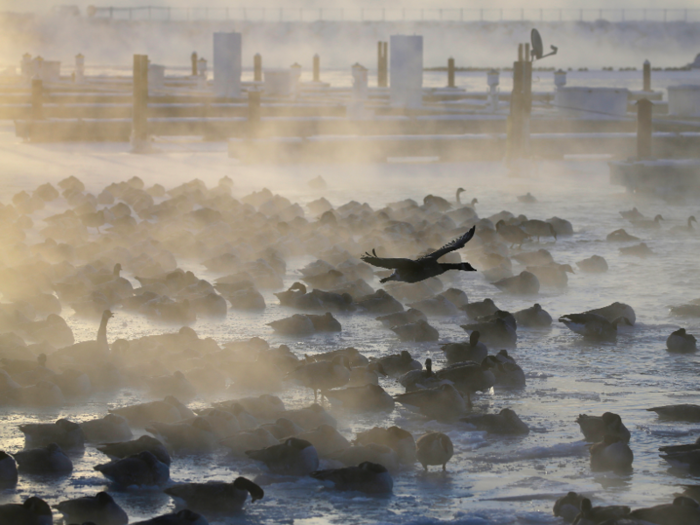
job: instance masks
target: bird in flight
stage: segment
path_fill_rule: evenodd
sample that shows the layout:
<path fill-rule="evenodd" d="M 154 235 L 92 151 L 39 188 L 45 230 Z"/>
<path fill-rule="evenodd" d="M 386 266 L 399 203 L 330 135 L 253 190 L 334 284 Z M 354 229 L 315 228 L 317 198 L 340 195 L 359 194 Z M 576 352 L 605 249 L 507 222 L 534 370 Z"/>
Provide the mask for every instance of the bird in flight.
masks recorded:
<path fill-rule="evenodd" d="M 414 283 L 440 275 L 449 270 L 476 271 L 468 262 L 458 263 L 437 263 L 438 259 L 448 253 L 462 248 L 475 234 L 475 225 L 469 231 L 462 236 L 446 244 L 439 249 L 416 260 L 404 258 L 379 258 L 374 250 L 361 256 L 362 261 L 377 267 L 394 270 L 390 276 L 380 280 L 380 284 L 389 281 L 397 281 Z"/>

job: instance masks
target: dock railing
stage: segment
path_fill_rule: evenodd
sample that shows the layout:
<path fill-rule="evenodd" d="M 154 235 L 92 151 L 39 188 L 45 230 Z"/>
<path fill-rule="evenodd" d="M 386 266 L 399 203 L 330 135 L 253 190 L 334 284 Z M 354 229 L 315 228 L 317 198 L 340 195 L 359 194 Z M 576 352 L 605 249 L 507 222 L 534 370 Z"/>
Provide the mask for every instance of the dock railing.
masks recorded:
<path fill-rule="evenodd" d="M 604 21 L 617 23 L 622 22 L 700 22 L 700 8 L 587 8 L 583 9 L 567 8 L 388 8 L 381 7 L 319 8 L 267 7 L 165 7 L 161 6 L 111 7 L 89 7 L 85 14 L 92 17 L 136 20 L 185 21 L 189 20 L 283 22 L 353 21 L 362 22 L 511 22 L 519 21 L 538 22 L 567 22 L 578 21 L 585 22 Z"/>

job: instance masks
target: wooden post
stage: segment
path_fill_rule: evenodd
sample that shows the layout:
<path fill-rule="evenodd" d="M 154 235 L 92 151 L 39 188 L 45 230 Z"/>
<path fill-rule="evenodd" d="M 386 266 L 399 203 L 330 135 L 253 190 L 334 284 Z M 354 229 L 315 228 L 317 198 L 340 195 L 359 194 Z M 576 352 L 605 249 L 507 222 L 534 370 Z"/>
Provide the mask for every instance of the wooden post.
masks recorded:
<path fill-rule="evenodd" d="M 32 120 L 38 120 L 43 119 L 43 82 L 39 77 L 32 79 L 31 90 L 31 116 Z"/>
<path fill-rule="evenodd" d="M 651 68 L 649 60 L 645 60 L 643 67 L 643 91 L 648 92 L 652 91 L 651 88 Z"/>
<path fill-rule="evenodd" d="M 191 75 L 193 76 L 197 76 L 198 72 L 198 67 L 197 63 L 198 59 L 198 56 L 196 52 L 192 52 L 191 57 Z"/>
<path fill-rule="evenodd" d="M 529 121 L 531 109 L 531 100 L 532 64 L 530 56 L 529 44 L 520 44 L 518 48 L 518 58 L 513 67 L 513 90 L 511 95 L 510 110 L 507 127 L 507 158 L 509 162 L 527 156 L 529 151 Z"/>
<path fill-rule="evenodd" d="M 262 56 L 257 52 L 254 56 L 254 82 L 262 82 Z"/>
<path fill-rule="evenodd" d="M 141 150 L 145 147 L 147 139 L 147 128 L 148 90 L 148 55 L 134 55 L 133 74 L 133 104 L 132 127 L 132 138 L 134 150 Z"/>
<path fill-rule="evenodd" d="M 248 134 L 251 138 L 257 136 L 261 117 L 261 91 L 248 91 Z"/>
<path fill-rule="evenodd" d="M 320 82 L 320 58 L 318 54 L 315 54 L 313 58 L 313 82 Z"/>
<path fill-rule="evenodd" d="M 454 58 L 449 58 L 448 61 L 448 87 L 453 88 L 455 87 L 455 63 Z"/>
<path fill-rule="evenodd" d="M 637 159 L 652 158 L 652 109 L 653 105 L 650 100 L 645 98 L 640 100 L 636 103 L 638 112 L 637 127 Z"/>

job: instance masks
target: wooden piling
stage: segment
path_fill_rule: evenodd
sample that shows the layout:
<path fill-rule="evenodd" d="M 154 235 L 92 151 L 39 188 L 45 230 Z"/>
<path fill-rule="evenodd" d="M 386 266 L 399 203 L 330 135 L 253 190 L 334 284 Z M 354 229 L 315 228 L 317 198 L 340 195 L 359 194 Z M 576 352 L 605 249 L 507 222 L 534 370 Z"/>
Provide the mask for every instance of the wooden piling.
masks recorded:
<path fill-rule="evenodd" d="M 651 88 L 651 66 L 649 60 L 645 60 L 643 67 L 643 91 L 648 92 L 652 91 Z"/>
<path fill-rule="evenodd" d="M 254 82 L 262 82 L 262 56 L 257 52 L 254 56 Z"/>
<path fill-rule="evenodd" d="M 507 145 L 506 154 L 509 162 L 523 157 L 527 157 L 529 153 L 529 124 L 531 111 L 532 89 L 532 64 L 529 49 L 529 44 L 519 44 L 518 49 L 518 58 L 513 67 L 513 89 L 510 102 L 510 112 L 507 125 Z"/>
<path fill-rule="evenodd" d="M 198 57 L 197 53 L 193 51 L 191 55 L 191 75 L 193 76 L 197 76 L 198 72 Z"/>
<path fill-rule="evenodd" d="M 261 92 L 252 90 L 248 92 L 248 136 L 252 138 L 257 136 L 261 119 Z"/>
<path fill-rule="evenodd" d="M 315 54 L 313 58 L 313 82 L 320 82 L 320 58 L 318 54 Z"/>
<path fill-rule="evenodd" d="M 650 100 L 643 98 L 636 102 L 637 108 L 637 159 L 652 158 L 652 109 L 653 105 Z"/>
<path fill-rule="evenodd" d="M 455 87 L 455 63 L 454 58 L 450 57 L 448 60 L 448 87 L 453 88 Z"/>
<path fill-rule="evenodd" d="M 377 77 L 378 87 L 388 87 L 388 42 L 378 41 L 378 70 Z"/>
<path fill-rule="evenodd" d="M 145 146 L 147 139 L 147 133 L 148 85 L 148 55 L 134 55 L 133 70 L 133 103 L 132 126 L 132 139 L 135 151 Z"/>
<path fill-rule="evenodd" d="M 43 119 L 43 81 L 39 78 L 33 78 L 31 85 L 31 116 L 32 120 L 39 120 Z"/>

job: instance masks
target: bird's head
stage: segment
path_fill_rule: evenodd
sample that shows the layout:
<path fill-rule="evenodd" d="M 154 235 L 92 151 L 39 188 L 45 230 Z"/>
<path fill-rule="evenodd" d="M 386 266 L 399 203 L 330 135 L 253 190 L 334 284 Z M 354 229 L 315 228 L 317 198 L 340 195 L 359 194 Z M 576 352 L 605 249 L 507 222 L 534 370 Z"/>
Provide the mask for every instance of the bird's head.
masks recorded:
<path fill-rule="evenodd" d="M 459 270 L 466 271 L 477 271 L 470 263 L 466 262 L 461 262 L 460 265 Z"/>

